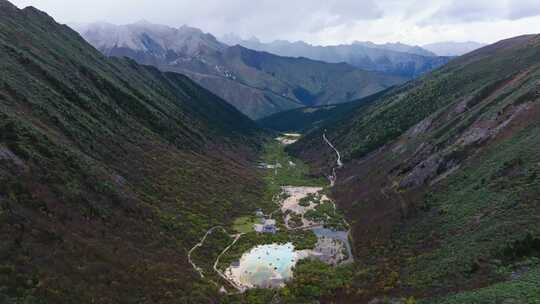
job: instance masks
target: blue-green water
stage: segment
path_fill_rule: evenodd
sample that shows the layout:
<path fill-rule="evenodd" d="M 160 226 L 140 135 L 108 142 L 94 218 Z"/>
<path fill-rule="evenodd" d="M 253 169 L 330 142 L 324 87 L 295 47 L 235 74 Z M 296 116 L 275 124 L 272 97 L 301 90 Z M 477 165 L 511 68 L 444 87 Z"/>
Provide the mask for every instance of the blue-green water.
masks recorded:
<path fill-rule="evenodd" d="M 249 252 L 244 254 L 240 260 L 240 264 L 237 271 L 241 283 L 258 287 L 276 287 L 288 280 L 292 277 L 292 269 L 296 263 L 297 255 L 294 250 L 294 246 L 290 243 L 285 244 L 273 244 L 257 246 Z"/>

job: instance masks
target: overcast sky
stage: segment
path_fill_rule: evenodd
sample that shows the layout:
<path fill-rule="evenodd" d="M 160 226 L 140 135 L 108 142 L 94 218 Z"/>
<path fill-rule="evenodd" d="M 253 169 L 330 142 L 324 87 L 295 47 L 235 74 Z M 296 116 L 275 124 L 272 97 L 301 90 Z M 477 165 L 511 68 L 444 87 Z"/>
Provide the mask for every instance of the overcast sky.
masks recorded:
<path fill-rule="evenodd" d="M 10 0 L 19 7 L 31 5 L 45 11 L 62 23 L 83 23 L 99 21 L 105 21 L 117 24 L 131 23 L 144 19 L 151 22 L 177 27 L 185 24 L 196 27 L 219 36 L 233 32 L 245 38 L 256 36 L 265 41 L 277 39 L 302 40 L 312 43 L 325 45 L 357 41 L 390 42 L 401 42 L 420 45 L 440 41 L 474 41 L 490 43 L 506 38 L 523 34 L 540 32 L 540 0 L 357 0 L 155 0 Z"/>

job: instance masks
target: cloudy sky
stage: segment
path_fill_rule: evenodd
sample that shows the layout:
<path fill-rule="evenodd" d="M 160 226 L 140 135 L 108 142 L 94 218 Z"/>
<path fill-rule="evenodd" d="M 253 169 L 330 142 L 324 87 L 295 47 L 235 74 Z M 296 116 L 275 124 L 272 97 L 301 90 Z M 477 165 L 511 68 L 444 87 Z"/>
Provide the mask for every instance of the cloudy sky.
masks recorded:
<path fill-rule="evenodd" d="M 398 41 L 411 44 L 423 44 L 442 41 L 475 41 L 489 43 L 502 39 L 528 33 L 540 32 L 540 0 L 334 0 L 127 0 L 10 0 L 20 7 L 31 5 L 45 11 L 62 23 L 82 23 L 104 21 L 119 24 L 131 23 L 144 19 L 148 21 L 177 27 L 184 24 L 200 28 L 219 36 L 229 33 L 235 33 L 245 38 L 256 36 L 265 41 L 277 39 L 302 40 L 312 43 L 324 45 L 356 41 L 391 42 Z"/>

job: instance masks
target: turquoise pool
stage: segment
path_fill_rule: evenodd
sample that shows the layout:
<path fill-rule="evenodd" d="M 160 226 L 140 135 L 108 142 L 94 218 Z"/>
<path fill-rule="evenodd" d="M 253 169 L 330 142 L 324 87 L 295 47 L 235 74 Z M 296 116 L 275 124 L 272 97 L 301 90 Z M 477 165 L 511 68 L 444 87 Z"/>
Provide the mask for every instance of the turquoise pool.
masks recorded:
<path fill-rule="evenodd" d="M 243 286 L 267 288 L 279 287 L 293 276 L 292 270 L 294 266 L 299 258 L 299 254 L 294 249 L 292 243 L 285 244 L 275 244 L 261 245 L 254 248 L 242 256 L 238 264 L 231 266 L 228 270 L 228 275 Z"/>

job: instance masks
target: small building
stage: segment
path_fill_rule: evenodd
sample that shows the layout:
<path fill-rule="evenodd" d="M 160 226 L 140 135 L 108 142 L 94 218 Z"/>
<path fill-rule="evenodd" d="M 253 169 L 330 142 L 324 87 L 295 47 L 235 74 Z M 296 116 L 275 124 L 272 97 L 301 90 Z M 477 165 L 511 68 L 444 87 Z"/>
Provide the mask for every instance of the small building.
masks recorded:
<path fill-rule="evenodd" d="M 275 234 L 277 230 L 276 225 L 276 221 L 272 219 L 267 219 L 263 224 L 263 233 L 268 233 Z"/>

